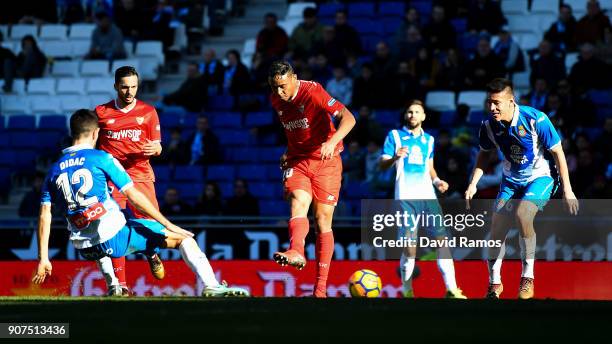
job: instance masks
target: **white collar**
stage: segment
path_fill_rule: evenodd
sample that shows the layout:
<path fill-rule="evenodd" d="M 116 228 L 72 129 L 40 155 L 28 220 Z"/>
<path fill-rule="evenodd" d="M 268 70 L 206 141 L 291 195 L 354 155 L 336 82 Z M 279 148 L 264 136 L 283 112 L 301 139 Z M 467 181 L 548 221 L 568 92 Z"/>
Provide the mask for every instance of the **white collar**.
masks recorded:
<path fill-rule="evenodd" d="M 114 104 L 115 108 L 125 114 L 135 108 L 137 101 L 137 99 L 134 99 L 134 102 L 123 109 L 118 107 L 117 101 L 118 100 L 114 99 Z"/>
<path fill-rule="evenodd" d="M 519 105 L 517 104 L 515 104 L 515 109 L 511 123 L 511 126 L 516 126 L 518 121 L 519 115 Z"/>
<path fill-rule="evenodd" d="M 411 130 L 406 126 L 404 126 L 403 129 L 410 135 L 414 137 L 418 137 L 424 135 L 424 131 L 422 127 L 421 127 L 418 135 L 413 134 Z"/>
<path fill-rule="evenodd" d="M 62 150 L 62 153 L 65 154 L 74 152 L 85 149 L 91 149 L 95 148 L 91 145 L 87 143 L 83 143 L 83 144 L 74 145 L 66 148 Z"/>

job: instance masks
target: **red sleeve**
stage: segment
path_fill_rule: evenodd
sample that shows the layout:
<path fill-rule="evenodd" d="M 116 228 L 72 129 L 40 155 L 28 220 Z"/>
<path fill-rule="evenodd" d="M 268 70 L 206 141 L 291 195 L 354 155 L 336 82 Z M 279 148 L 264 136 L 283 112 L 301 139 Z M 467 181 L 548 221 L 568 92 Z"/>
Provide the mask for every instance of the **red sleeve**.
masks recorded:
<path fill-rule="evenodd" d="M 155 109 L 152 109 L 152 114 L 149 120 L 148 131 L 149 129 L 148 135 L 151 141 L 160 141 L 161 143 L 161 131 L 158 114 L 157 113 Z"/>
<path fill-rule="evenodd" d="M 315 87 L 311 93 L 312 100 L 316 105 L 319 108 L 332 116 L 337 115 L 345 106 L 341 102 L 334 98 L 329 95 L 326 91 L 321 85 L 317 83 Z"/>

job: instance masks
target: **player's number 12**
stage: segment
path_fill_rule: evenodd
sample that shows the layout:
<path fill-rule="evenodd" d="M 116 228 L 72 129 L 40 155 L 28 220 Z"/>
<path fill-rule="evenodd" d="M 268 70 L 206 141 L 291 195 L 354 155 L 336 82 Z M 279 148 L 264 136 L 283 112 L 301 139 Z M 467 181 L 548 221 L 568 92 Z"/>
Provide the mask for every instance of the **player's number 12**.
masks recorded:
<path fill-rule="evenodd" d="M 96 195 L 88 198 L 84 196 L 90 191 L 93 186 L 93 178 L 91 172 L 86 169 L 82 168 L 75 171 L 72 175 L 71 181 L 72 183 L 70 184 L 67 171 L 61 174 L 56 181 L 57 186 L 62 192 L 68 204 L 69 209 L 72 210 L 77 208 L 77 206 L 86 207 L 99 201 Z M 75 185 L 82 182 L 82 186 L 76 191 L 76 203 L 74 199 L 71 184 Z"/>

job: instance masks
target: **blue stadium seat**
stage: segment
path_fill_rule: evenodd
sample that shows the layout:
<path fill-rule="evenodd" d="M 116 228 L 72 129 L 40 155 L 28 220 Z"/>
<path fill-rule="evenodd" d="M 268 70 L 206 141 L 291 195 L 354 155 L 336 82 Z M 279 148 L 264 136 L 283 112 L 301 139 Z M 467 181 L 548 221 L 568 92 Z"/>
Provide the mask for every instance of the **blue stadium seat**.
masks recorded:
<path fill-rule="evenodd" d="M 603 128 L 595 127 L 591 127 L 587 128 L 583 128 L 584 133 L 586 134 L 591 142 L 593 142 L 599 138 L 603 132 Z"/>
<path fill-rule="evenodd" d="M 347 182 L 344 186 L 345 195 L 349 199 L 358 199 L 367 198 L 371 196 L 370 188 L 368 183 L 364 182 Z"/>
<path fill-rule="evenodd" d="M 372 53 L 376 50 L 376 46 L 379 42 L 384 41 L 383 37 L 377 34 L 363 34 L 365 35 L 361 35 L 361 42 L 363 50 L 368 53 Z"/>
<path fill-rule="evenodd" d="M 209 117 L 210 124 L 212 128 L 242 128 L 242 117 L 240 113 L 232 112 L 228 112 L 226 113 L 220 113 Z"/>
<path fill-rule="evenodd" d="M 278 182 L 276 183 L 281 183 L 282 179 L 282 170 L 281 170 L 279 165 L 277 164 L 268 164 L 270 165 L 266 165 L 267 171 L 267 177 L 269 181 Z"/>
<path fill-rule="evenodd" d="M 317 10 L 317 14 L 319 18 L 331 17 L 335 17 L 335 15 L 337 11 L 345 9 L 345 5 L 338 3 L 323 3 L 318 6 Z"/>
<path fill-rule="evenodd" d="M 35 164 L 36 158 L 38 154 L 38 150 L 34 149 L 24 149 L 22 150 L 16 150 L 15 159 L 16 157 L 15 163 L 16 167 L 22 170 L 32 171 Z"/>
<path fill-rule="evenodd" d="M 440 115 L 440 124 L 441 126 L 446 127 L 450 126 L 455 122 L 456 116 L 456 111 L 442 111 Z"/>
<path fill-rule="evenodd" d="M 253 127 L 257 127 L 261 126 L 272 125 L 274 121 L 274 114 L 271 112 L 254 112 L 246 114 L 246 121 L 245 126 L 250 128 Z"/>
<path fill-rule="evenodd" d="M 390 17 L 403 17 L 405 12 L 405 4 L 401 2 L 379 2 L 378 14 L 381 16 Z"/>
<path fill-rule="evenodd" d="M 261 135 L 263 134 L 258 135 L 259 142 L 259 145 L 267 146 L 274 145 L 278 144 L 278 136 L 274 133 L 270 133 Z"/>
<path fill-rule="evenodd" d="M 276 198 L 280 200 L 281 194 L 277 194 L 278 189 L 274 183 L 256 182 L 252 182 L 254 183 L 249 183 L 249 190 L 253 196 L 259 199 L 274 199 Z"/>
<path fill-rule="evenodd" d="M 168 186 L 175 187 L 179 193 L 180 199 L 188 203 L 193 203 L 201 195 L 203 188 L 203 183 L 193 183 L 173 183 Z"/>
<path fill-rule="evenodd" d="M 154 171 L 156 182 L 159 182 L 166 183 L 170 181 L 172 177 L 172 171 L 170 166 L 166 165 L 155 165 L 154 167 Z"/>
<path fill-rule="evenodd" d="M 8 189 L 9 183 L 10 183 L 11 169 L 7 167 L 1 167 L 0 170 L 0 189 Z"/>
<path fill-rule="evenodd" d="M 260 211 L 261 216 L 289 216 L 289 206 L 287 202 L 283 201 L 278 201 L 262 200 L 259 201 Z"/>
<path fill-rule="evenodd" d="M 234 100 L 233 96 L 227 95 L 215 95 L 217 96 L 213 96 L 209 97 L 208 106 L 209 110 L 231 110 L 233 106 Z"/>
<path fill-rule="evenodd" d="M 8 118 L 8 129 L 13 130 L 17 129 L 18 130 L 34 130 L 36 127 L 36 117 L 32 115 L 13 115 Z"/>
<path fill-rule="evenodd" d="M 457 34 L 460 35 L 467 31 L 467 19 L 463 18 L 456 18 L 451 20 L 450 21 L 451 25 L 453 26 Z"/>
<path fill-rule="evenodd" d="M 184 166 L 176 166 L 175 169 L 173 179 L 174 181 L 189 182 L 202 182 L 204 178 L 204 167 L 197 165 L 188 165 Z"/>
<path fill-rule="evenodd" d="M 606 90 L 592 90 L 588 91 L 588 95 L 591 101 L 597 106 L 603 106 L 612 107 L 612 90 L 608 89 Z"/>
<path fill-rule="evenodd" d="M 376 113 L 375 118 L 376 116 L 376 121 L 385 127 L 390 126 L 397 126 L 399 123 L 400 115 L 398 111 L 394 110 L 377 110 Z"/>
<path fill-rule="evenodd" d="M 479 37 L 478 35 L 469 33 L 465 33 L 462 35 L 457 35 L 458 45 L 460 49 L 463 56 L 469 56 L 475 52 L 478 43 Z"/>
<path fill-rule="evenodd" d="M 10 146 L 9 136 L 4 133 L 0 134 L 0 150 L 4 150 L 9 148 Z"/>
<path fill-rule="evenodd" d="M 45 149 L 49 149 L 53 151 L 58 151 L 61 146 L 62 138 L 64 137 L 64 133 L 57 131 L 36 131 L 37 140 L 39 147 Z"/>
<path fill-rule="evenodd" d="M 485 115 L 483 111 L 470 111 L 470 113 L 468 116 L 468 124 L 475 126 L 477 126 L 481 125 L 481 122 L 485 119 Z"/>
<path fill-rule="evenodd" d="M 362 17 L 372 17 L 375 13 L 375 8 L 374 3 L 370 2 L 359 2 L 357 3 L 349 3 L 347 7 L 348 14 L 349 18 Z"/>
<path fill-rule="evenodd" d="M 182 116 L 186 111 L 182 106 L 164 105 L 159 115 L 170 115 L 178 117 Z"/>
<path fill-rule="evenodd" d="M 249 132 L 245 130 L 232 130 L 226 129 L 224 130 L 216 130 L 215 132 L 218 138 L 221 145 L 236 146 L 248 145 L 251 140 Z"/>
<path fill-rule="evenodd" d="M 411 6 L 415 8 L 418 12 L 421 18 L 428 18 L 432 12 L 433 6 L 433 2 L 430 0 L 414 0 L 412 1 L 411 2 Z"/>
<path fill-rule="evenodd" d="M 184 128 L 195 128 L 197 120 L 199 116 L 199 114 L 198 113 L 186 112 L 181 118 L 181 126 Z"/>
<path fill-rule="evenodd" d="M 353 26 L 358 33 L 363 34 L 373 34 L 382 35 L 384 32 L 383 21 L 376 21 L 371 19 L 365 18 L 355 18 L 353 19 L 349 19 L 349 24 Z"/>
<path fill-rule="evenodd" d="M 12 166 L 16 164 L 16 152 L 12 150 L 0 150 L 0 166 Z"/>
<path fill-rule="evenodd" d="M 159 201 L 160 204 L 163 203 L 164 196 L 166 191 L 169 186 L 168 183 L 157 180 L 154 184 L 155 187 L 156 197 Z"/>
<path fill-rule="evenodd" d="M 207 169 L 207 180 L 218 181 L 233 181 L 235 177 L 235 167 L 231 165 L 210 165 Z"/>
<path fill-rule="evenodd" d="M 604 125 L 603 124 L 607 118 L 612 118 L 612 107 L 606 106 L 600 106 L 596 108 L 597 124 L 602 125 Z"/>
<path fill-rule="evenodd" d="M 63 132 L 67 132 L 68 130 L 66 117 L 63 115 L 42 115 L 39 120 L 39 124 L 38 126 L 39 130 L 55 130 Z"/>
<path fill-rule="evenodd" d="M 225 199 L 232 197 L 234 194 L 233 183 L 231 182 L 222 182 L 218 183 L 222 198 Z"/>
<path fill-rule="evenodd" d="M 239 166 L 238 171 L 238 175 L 237 173 L 238 178 L 242 178 L 248 180 L 267 180 L 267 170 L 265 165 L 257 164 L 253 164 L 251 165 L 245 165 Z"/>
<path fill-rule="evenodd" d="M 259 152 L 258 148 L 254 147 L 249 147 L 245 148 L 239 147 L 241 148 L 229 148 L 226 150 L 226 154 L 229 150 L 229 155 L 230 161 L 239 162 L 257 162 L 259 159 Z"/>
<path fill-rule="evenodd" d="M 165 112 L 159 115 L 160 125 L 160 126 L 167 131 L 173 127 L 177 127 L 181 126 L 181 117 L 175 114 Z"/>
<path fill-rule="evenodd" d="M 285 153 L 286 149 L 286 147 L 278 146 L 280 147 L 269 147 L 259 148 L 259 154 L 261 162 L 265 162 L 278 163 L 281 156 L 281 155 Z"/>
<path fill-rule="evenodd" d="M 402 19 L 396 18 L 386 18 L 383 22 L 383 31 L 385 35 L 395 34 L 401 25 L 402 21 Z"/>
<path fill-rule="evenodd" d="M 10 145 L 14 148 L 35 148 L 39 147 L 39 141 L 37 133 L 33 130 L 20 130 L 16 131 L 12 131 L 8 133 Z"/>

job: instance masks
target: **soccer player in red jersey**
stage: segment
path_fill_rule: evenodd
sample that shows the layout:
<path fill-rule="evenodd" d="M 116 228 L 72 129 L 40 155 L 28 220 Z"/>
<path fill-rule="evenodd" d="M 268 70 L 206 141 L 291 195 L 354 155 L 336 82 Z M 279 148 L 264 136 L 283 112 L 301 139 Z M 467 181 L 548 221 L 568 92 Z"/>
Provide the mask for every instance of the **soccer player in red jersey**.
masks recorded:
<path fill-rule="evenodd" d="M 313 295 L 317 297 L 326 297 L 327 278 L 334 249 L 334 239 L 332 231 L 333 213 L 338 200 L 341 183 L 342 163 L 339 155 L 343 148 L 342 140 L 348 134 L 355 124 L 355 118 L 346 107 L 327 93 L 320 84 L 310 81 L 299 80 L 290 64 L 284 61 L 276 61 L 270 68 L 268 80 L 272 90 L 270 100 L 284 128 L 288 141 L 288 149 L 281 159 L 285 194 L 290 202 L 291 214 L 289 225 L 290 246 L 287 252 L 274 252 L 273 259 L 282 266 L 291 265 L 300 270 L 306 265 L 304 254 L 305 238 L 309 230 L 308 211 L 312 202 L 317 237 L 316 242 L 317 277 Z M 335 128 L 332 118 L 339 120 L 338 129 Z"/>
<path fill-rule="evenodd" d="M 119 161 L 132 179 L 136 188 L 145 195 L 154 206 L 159 209 L 154 186 L 154 173 L 149 161 L 150 157 L 161 155 L 161 134 L 158 115 L 154 107 L 135 98 L 138 88 L 139 77 L 137 71 L 132 66 L 122 66 L 115 71 L 115 89 L 117 93 L 116 99 L 96 107 L 95 111 L 99 120 L 100 134 L 98 142 L 98 148 L 109 153 Z M 128 208 L 135 218 L 149 218 L 135 207 L 128 203 L 126 198 L 116 187 L 112 186 L 112 196 L 123 209 Z M 153 275 L 158 279 L 163 279 L 165 274 L 163 265 L 158 255 L 146 256 Z M 125 275 L 125 257 L 113 259 L 115 273 L 126 293 L 128 293 Z"/>

